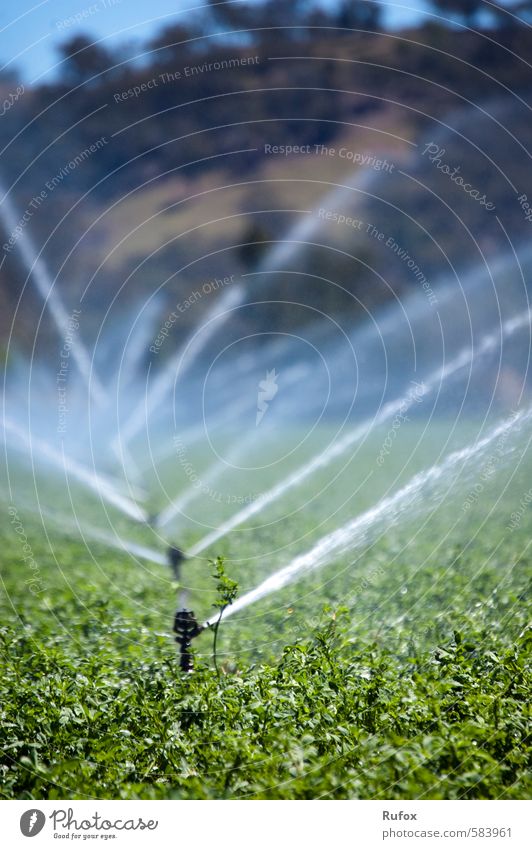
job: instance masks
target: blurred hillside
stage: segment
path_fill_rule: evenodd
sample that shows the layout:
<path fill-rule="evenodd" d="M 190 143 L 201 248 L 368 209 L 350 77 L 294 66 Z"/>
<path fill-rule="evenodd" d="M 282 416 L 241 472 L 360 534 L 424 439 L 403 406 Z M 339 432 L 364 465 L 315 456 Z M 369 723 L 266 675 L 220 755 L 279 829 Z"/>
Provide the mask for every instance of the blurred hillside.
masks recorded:
<path fill-rule="evenodd" d="M 205 280 L 255 271 L 260 257 L 279 239 L 290 238 L 298 221 L 311 220 L 304 240 L 318 244 L 286 255 L 283 268 L 296 273 L 270 276 L 266 295 L 270 301 L 298 301 L 329 312 L 354 314 L 419 285 L 403 255 L 410 256 L 432 288 L 448 274 L 479 262 L 526 240 L 531 225 L 518 198 L 529 193 L 531 130 L 529 116 L 532 67 L 523 58 L 532 52 L 531 28 L 502 13 L 483 27 L 478 4 L 439 2 L 440 11 L 453 10 L 477 30 L 433 22 L 407 32 L 381 32 L 378 8 L 371 4 L 345 3 L 326 12 L 307 3 L 222 6 L 166 29 L 136 57 L 120 57 L 80 35 L 64 43 L 61 79 L 30 89 L 3 115 L 0 178 L 22 214 L 32 212 L 26 227 L 72 304 L 84 293 L 85 322 L 96 332 L 102 315 L 113 301 L 126 307 L 162 287 L 168 305 L 185 297 Z M 26 278 L 16 247 L 6 251 L 0 271 L 1 334 L 6 336 Z M 43 306 L 27 287 L 18 308 L 17 331 L 23 341 Z M 260 322 L 290 328 L 303 314 L 279 303 L 260 311 Z M 477 202 L 429 158 L 434 148 L 442 153 L 439 164 L 457 168 L 492 208 Z M 182 317 L 184 331 L 196 324 L 207 305 L 202 303 Z M 2 80 L 2 97 L 7 97 L 17 81 Z M 45 321 L 43 345 L 54 338 Z"/>

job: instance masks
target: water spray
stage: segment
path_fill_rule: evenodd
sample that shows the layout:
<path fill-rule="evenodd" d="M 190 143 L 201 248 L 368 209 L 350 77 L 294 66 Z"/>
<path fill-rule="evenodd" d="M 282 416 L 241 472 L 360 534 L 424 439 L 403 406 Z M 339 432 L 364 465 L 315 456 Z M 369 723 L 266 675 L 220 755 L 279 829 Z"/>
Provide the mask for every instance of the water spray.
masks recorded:
<path fill-rule="evenodd" d="M 67 455 L 64 450 L 59 451 L 45 441 L 34 436 L 29 432 L 25 432 L 19 425 L 4 415 L 1 423 L 3 427 L 0 431 L 0 440 L 25 454 L 29 455 L 32 461 L 39 460 L 58 469 L 63 472 L 67 480 L 71 477 L 98 495 L 101 500 L 105 501 L 119 509 L 123 514 L 138 522 L 146 523 L 146 511 L 130 498 L 118 491 L 114 482 L 97 472 L 83 465 Z M 7 435 L 13 437 L 8 443 Z"/>
<path fill-rule="evenodd" d="M 113 440 L 113 449 L 117 452 L 120 439 L 127 445 L 145 426 L 152 411 L 160 405 L 175 385 L 197 360 L 211 338 L 230 318 L 234 309 L 240 306 L 247 296 L 248 282 L 244 279 L 237 284 L 233 283 L 223 291 L 201 323 L 201 333 L 196 332 L 170 357 L 166 366 L 155 378 L 145 397 L 135 408 L 119 434 Z M 260 273 L 283 270 L 287 262 L 293 262 L 300 250 L 312 243 L 313 234 L 323 225 L 320 218 L 309 211 L 292 228 L 285 239 L 277 242 L 268 250 L 262 248 L 266 242 L 264 235 L 252 236 L 252 247 L 259 245 L 259 250 L 253 257 L 249 256 L 246 263 L 257 262 L 256 271 Z M 366 192 L 377 173 L 370 169 L 363 171 L 356 169 L 345 184 L 335 184 L 319 206 L 329 205 L 333 208 L 343 196 L 351 197 L 354 191 Z M 244 248 L 250 245 L 245 243 Z"/>
<path fill-rule="evenodd" d="M 482 337 L 474 349 L 470 344 L 463 347 L 460 352 L 443 366 L 436 369 L 426 376 L 415 392 L 410 388 L 400 397 L 386 403 L 376 415 L 367 419 L 349 431 L 339 440 L 333 443 L 243 508 L 218 527 L 208 533 L 191 548 L 189 554 L 194 557 L 252 517 L 283 496 L 291 489 L 300 485 L 317 471 L 327 467 L 377 427 L 392 419 L 399 412 L 405 412 L 416 403 L 464 368 L 477 364 L 482 357 L 498 349 L 502 340 L 507 339 L 520 330 L 531 326 L 532 318 L 532 309 L 527 309 L 507 320 L 496 330 Z"/>
<path fill-rule="evenodd" d="M 333 558 L 349 553 L 368 542 L 369 534 L 384 521 L 388 529 L 394 525 L 407 508 L 412 510 L 415 504 L 421 504 L 420 511 L 434 508 L 431 499 L 422 497 L 431 485 L 462 470 L 472 459 L 478 459 L 502 436 L 518 433 L 532 424 L 532 405 L 524 411 L 514 413 L 495 427 L 484 437 L 473 442 L 464 448 L 451 453 L 444 461 L 414 475 L 409 482 L 392 495 L 384 497 L 372 507 L 334 531 L 325 535 L 308 551 L 295 557 L 289 564 L 273 573 L 256 587 L 237 599 L 223 614 L 222 620 L 217 613 L 203 623 L 203 628 L 208 628 L 291 584 L 301 577 L 330 563 Z M 514 445 L 510 443 L 505 450 L 510 456 Z"/>
<path fill-rule="evenodd" d="M 64 339 L 69 329 L 70 317 L 59 293 L 59 289 L 51 275 L 44 260 L 33 243 L 26 229 L 17 229 L 20 217 L 7 190 L 0 183 L 0 220 L 7 234 L 18 232 L 16 245 L 29 276 L 46 306 L 55 326 L 60 339 Z M 92 367 L 92 358 L 79 336 L 71 349 L 71 354 L 86 385 L 91 399 L 100 407 L 104 405 L 106 400 L 106 393 Z"/>
<path fill-rule="evenodd" d="M 147 424 L 150 414 L 161 405 L 174 386 L 178 378 L 182 379 L 197 359 L 213 335 L 231 316 L 234 309 L 242 303 L 246 294 L 246 287 L 241 283 L 237 283 L 225 290 L 206 316 L 201 326 L 201 332 L 195 332 L 169 359 L 168 363 L 155 378 L 142 399 L 133 410 L 122 429 L 115 437 L 112 443 L 112 447 L 116 454 L 121 450 L 121 443 L 127 445 Z"/>

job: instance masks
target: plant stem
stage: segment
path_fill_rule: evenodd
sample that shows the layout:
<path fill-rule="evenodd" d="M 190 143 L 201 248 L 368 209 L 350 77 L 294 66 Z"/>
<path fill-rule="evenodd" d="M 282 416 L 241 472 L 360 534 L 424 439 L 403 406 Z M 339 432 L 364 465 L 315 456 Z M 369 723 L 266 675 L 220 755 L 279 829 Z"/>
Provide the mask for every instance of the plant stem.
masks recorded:
<path fill-rule="evenodd" d="M 217 621 L 213 628 L 214 632 L 213 645 L 213 660 L 216 672 L 218 679 L 220 679 L 220 673 L 217 662 L 217 643 L 218 631 L 222 616 L 227 604 L 220 608 L 220 613 Z"/>

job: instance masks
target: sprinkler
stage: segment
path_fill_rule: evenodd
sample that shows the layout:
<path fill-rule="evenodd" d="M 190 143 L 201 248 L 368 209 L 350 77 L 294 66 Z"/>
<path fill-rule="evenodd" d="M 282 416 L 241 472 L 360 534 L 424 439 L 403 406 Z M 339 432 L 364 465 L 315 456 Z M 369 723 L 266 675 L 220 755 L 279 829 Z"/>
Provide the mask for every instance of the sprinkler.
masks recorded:
<path fill-rule="evenodd" d="M 197 621 L 192 610 L 180 609 L 176 611 L 173 630 L 176 634 L 176 641 L 180 647 L 180 667 L 183 672 L 191 672 L 193 669 L 193 656 L 191 652 L 191 641 L 201 633 L 204 628 Z"/>
<path fill-rule="evenodd" d="M 167 553 L 170 566 L 174 573 L 174 577 L 176 581 L 180 581 L 181 563 L 187 558 L 182 550 L 175 546 L 170 546 Z"/>

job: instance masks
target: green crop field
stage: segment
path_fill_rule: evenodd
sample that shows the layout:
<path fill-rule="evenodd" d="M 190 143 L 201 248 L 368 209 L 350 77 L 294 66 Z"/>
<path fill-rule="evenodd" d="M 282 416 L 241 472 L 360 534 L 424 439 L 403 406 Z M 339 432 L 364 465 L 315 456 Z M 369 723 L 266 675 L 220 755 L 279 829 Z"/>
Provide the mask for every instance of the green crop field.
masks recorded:
<path fill-rule="evenodd" d="M 195 672 L 182 674 L 171 628 L 178 588 L 166 567 L 148 563 L 61 528 L 60 520 L 42 523 L 15 493 L 1 533 L 3 591 L 1 601 L 1 793 L 3 798 L 381 798 L 528 798 L 531 792 L 530 655 L 532 640 L 530 518 L 522 498 L 530 489 L 530 462 L 525 455 L 520 462 L 504 463 L 486 475 L 478 465 L 455 474 L 446 486 L 433 487 L 403 516 L 382 518 L 364 538 L 323 566 L 224 621 L 218 632 L 217 673 L 212 660 L 213 632 L 207 630 L 194 641 Z M 355 497 L 356 482 L 372 469 L 382 434 L 373 434 L 354 461 L 320 472 L 303 499 L 297 489 L 205 552 L 206 556 L 185 562 L 182 581 L 190 590 L 190 605 L 201 620 L 211 616 L 218 596 L 211 558 L 223 554 L 227 574 L 238 582 L 241 595 L 337 526 L 367 509 L 427 465 L 430 453 L 423 426 L 411 424 L 400 436 L 400 445 Z M 92 498 L 74 490 L 59 497 L 53 476 L 39 482 L 40 503 L 53 505 L 58 514 L 74 498 L 80 526 L 102 514 Z M 432 448 L 467 443 L 468 427 L 432 426 Z M 163 550 L 155 532 L 113 517 L 113 525 L 129 538 Z M 238 508 L 215 502 L 203 523 L 214 526 Z M 276 477 L 271 468 L 249 475 L 257 492 L 269 487 Z M 203 534 L 193 521 L 177 535 L 186 548 Z M 14 493 L 30 489 L 28 474 L 9 468 Z"/>
<path fill-rule="evenodd" d="M 414 800 L 530 800 L 532 796 L 532 201 L 532 0 L 427 0 L 412 4 L 343 0 L 210 0 L 204 3 L 132 2 L 3 1 L 0 81 L 0 356 L 4 373 L 0 422 L 0 800 L 10 800 L 2 834 L 5 844 L 38 835 L 50 812 L 49 838 L 110 839 L 130 829 L 117 806 L 112 820 L 59 822 L 48 807 L 87 800 L 208 800 L 398 800 L 397 822 L 417 819 L 405 809 Z M 225 839 L 216 817 L 205 839 L 178 810 L 168 828 L 160 817 L 159 844 Z M 522 838 L 504 810 L 495 828 L 468 826 L 468 837 Z M 258 841 L 306 839 L 295 817 L 297 839 L 277 820 L 266 823 Z M 440 836 L 460 841 L 465 831 L 447 808 Z M 339 818 L 312 834 L 315 842 L 336 841 Z M 363 849 L 364 805 L 356 805 L 353 834 Z M 250 830 L 225 828 L 235 849 Z M 386 827 L 378 839 L 410 838 Z"/>

